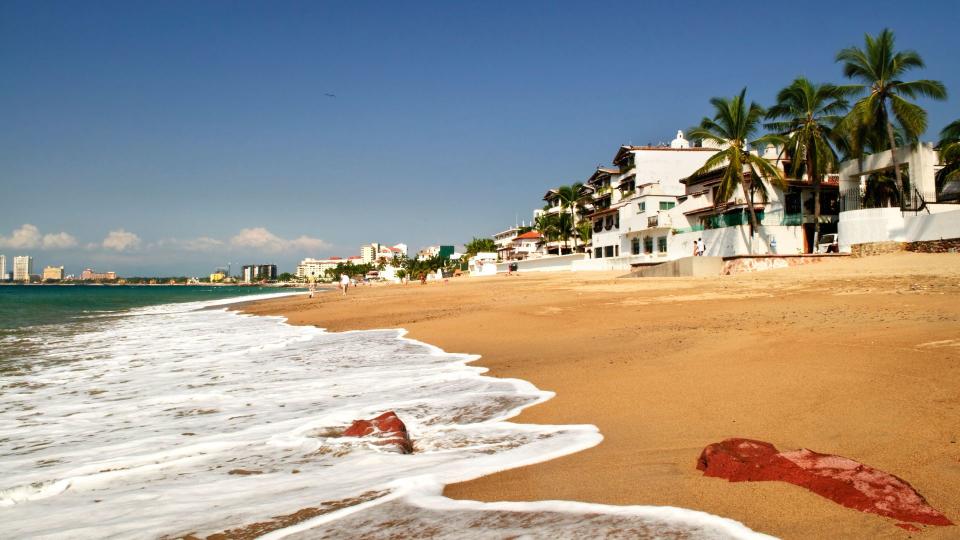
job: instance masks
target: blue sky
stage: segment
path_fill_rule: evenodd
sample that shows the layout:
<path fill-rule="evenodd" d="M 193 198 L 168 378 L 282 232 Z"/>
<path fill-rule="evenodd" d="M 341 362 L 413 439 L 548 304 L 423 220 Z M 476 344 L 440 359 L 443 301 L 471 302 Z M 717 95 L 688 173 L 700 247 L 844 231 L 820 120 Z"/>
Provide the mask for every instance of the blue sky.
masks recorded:
<path fill-rule="evenodd" d="M 960 114 L 960 69 L 953 36 L 960 20 L 960 2 L 903 2 L 805 2 L 802 9 L 779 9 L 777 3 L 744 3 L 738 12 L 719 2 L 646 3 L 476 2 L 66 2 L 2 1 L 0 11 L 0 254 L 33 253 L 38 264 L 65 264 L 69 273 L 87 266 L 129 274 L 202 274 L 227 263 L 275 262 L 290 271 L 302 256 L 353 255 L 362 243 L 461 244 L 475 235 L 489 235 L 529 216 L 548 187 L 584 180 L 598 163 L 608 163 L 620 144 L 667 141 L 708 113 L 710 96 L 732 95 L 745 85 L 751 98 L 768 105 L 779 89 L 800 73 L 816 81 L 843 81 L 834 54 L 887 26 L 896 32 L 899 47 L 919 50 L 929 67 L 911 77 L 941 79 L 952 94 L 947 102 L 922 102 L 930 114 L 927 140 Z"/>

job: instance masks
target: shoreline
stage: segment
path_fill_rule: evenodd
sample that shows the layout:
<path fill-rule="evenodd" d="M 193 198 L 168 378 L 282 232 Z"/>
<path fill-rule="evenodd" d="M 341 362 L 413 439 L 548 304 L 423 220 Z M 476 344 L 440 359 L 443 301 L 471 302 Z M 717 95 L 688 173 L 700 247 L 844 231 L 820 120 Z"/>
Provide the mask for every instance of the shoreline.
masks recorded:
<path fill-rule="evenodd" d="M 891 520 L 850 510 L 795 486 L 775 482 L 735 483 L 704 477 L 695 468 L 696 457 L 705 445 L 731 437 L 759 438 L 785 449 L 806 448 L 853 458 L 906 479 L 933 505 L 955 521 L 960 517 L 960 449 L 956 423 L 950 420 L 960 408 L 959 384 L 960 255 L 898 254 L 873 258 L 826 261 L 818 265 L 719 278 L 616 279 L 616 274 L 525 274 L 484 278 L 457 278 L 449 283 L 351 289 L 349 294 L 245 302 L 233 308 L 253 314 L 285 316 L 291 324 L 311 324 L 333 331 L 404 327 L 412 338 L 449 351 L 481 355 L 476 364 L 490 369 L 486 375 L 523 379 L 558 395 L 510 420 L 517 423 L 594 424 L 605 438 L 601 445 L 563 457 L 445 487 L 444 494 L 456 499 L 529 501 L 559 499 L 608 504 L 678 506 L 734 519 L 759 532 L 791 538 L 825 536 L 906 538 Z M 927 527 L 924 535 L 933 538 L 953 536 L 952 527 Z"/>

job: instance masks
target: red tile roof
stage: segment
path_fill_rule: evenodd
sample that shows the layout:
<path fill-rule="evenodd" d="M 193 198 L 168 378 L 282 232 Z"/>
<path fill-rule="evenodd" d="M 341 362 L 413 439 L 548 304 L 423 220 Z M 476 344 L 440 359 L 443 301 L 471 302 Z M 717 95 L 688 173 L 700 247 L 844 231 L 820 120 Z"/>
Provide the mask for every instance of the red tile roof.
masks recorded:
<path fill-rule="evenodd" d="M 536 231 L 529 231 L 525 233 L 516 237 L 515 240 L 518 239 L 536 239 L 541 238 L 541 234 Z"/>

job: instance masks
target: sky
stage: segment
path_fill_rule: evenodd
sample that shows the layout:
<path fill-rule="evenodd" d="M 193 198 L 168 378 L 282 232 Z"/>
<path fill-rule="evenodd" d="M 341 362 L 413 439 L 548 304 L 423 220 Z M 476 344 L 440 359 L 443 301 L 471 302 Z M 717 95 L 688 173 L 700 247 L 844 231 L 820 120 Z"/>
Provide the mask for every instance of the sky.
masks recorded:
<path fill-rule="evenodd" d="M 922 140 L 935 140 L 941 127 L 960 117 L 960 63 L 956 56 L 955 30 L 960 22 L 960 1 L 897 2 L 804 2 L 803 9 L 783 9 L 779 3 L 659 2 L 177 2 L 45 2 L 0 0 L 0 255 L 34 255 L 35 265 L 65 265 L 69 274 L 87 267 L 129 275 L 204 275 L 221 266 L 272 262 L 291 273 L 300 258 L 355 255 L 363 243 L 460 244 L 528 220 L 548 188 L 585 180 L 598 164 L 608 164 L 621 144 L 665 143 L 710 113 L 709 98 L 733 95 L 746 85 L 749 98 L 770 106 L 778 90 L 800 74 L 819 82 L 844 82 L 835 53 L 888 26 L 896 32 L 898 48 L 918 50 L 928 66 L 910 77 L 943 80 L 951 96 L 946 102 L 919 101 L 929 112 L 929 129 Z"/>

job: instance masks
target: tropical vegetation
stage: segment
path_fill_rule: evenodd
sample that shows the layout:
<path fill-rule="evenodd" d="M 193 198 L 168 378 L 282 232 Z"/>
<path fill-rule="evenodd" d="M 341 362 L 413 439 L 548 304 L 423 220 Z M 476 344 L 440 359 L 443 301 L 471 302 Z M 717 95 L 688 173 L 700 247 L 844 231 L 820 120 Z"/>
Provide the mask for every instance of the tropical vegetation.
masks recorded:
<path fill-rule="evenodd" d="M 859 138 L 867 138 L 869 133 L 886 133 L 888 147 L 891 151 L 895 178 L 901 206 L 905 203 L 907 197 L 896 152 L 898 146 L 895 136 L 896 126 L 900 128 L 909 142 L 916 142 L 918 138 L 927 128 L 927 114 L 925 110 L 911 101 L 919 97 L 941 100 L 946 99 L 947 93 L 943 83 L 935 80 L 923 79 L 904 81 L 903 77 L 908 71 L 925 67 L 923 60 L 917 52 L 910 50 L 896 51 L 893 31 L 884 28 L 877 36 L 865 35 L 863 48 L 851 47 L 841 50 L 836 57 L 836 62 L 843 62 L 843 76 L 858 82 L 853 88 L 861 97 L 853 106 L 845 121 L 844 129 L 857 134 Z"/>
<path fill-rule="evenodd" d="M 767 140 L 757 137 L 762 120 L 766 113 L 765 109 L 754 102 L 746 102 L 746 87 L 739 94 L 729 98 L 714 97 L 710 101 L 714 108 L 713 118 L 704 117 L 698 126 L 690 130 L 690 138 L 711 142 L 720 147 L 692 177 L 720 170 L 721 176 L 714 201 L 715 205 L 726 202 L 740 187 L 748 198 L 748 206 L 752 237 L 758 226 L 754 203 L 756 194 L 765 202 L 768 195 L 761 179 L 766 179 L 778 187 L 785 187 L 785 181 L 779 169 L 751 149 L 765 145 Z"/>
<path fill-rule="evenodd" d="M 766 117 L 771 120 L 765 127 L 772 130 L 775 135 L 771 140 L 782 145 L 792 164 L 791 173 L 795 179 L 806 173 L 814 188 L 814 236 L 819 239 L 820 231 L 821 197 L 822 183 L 826 174 L 836 169 L 838 165 L 838 154 L 831 142 L 837 138 L 833 130 L 841 121 L 849 105 L 846 99 L 849 89 L 827 83 L 815 84 L 803 77 L 799 77 L 777 94 L 777 103 L 767 111 Z"/>

